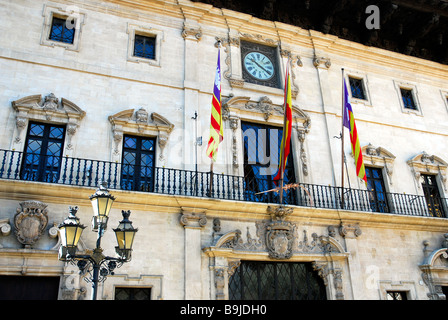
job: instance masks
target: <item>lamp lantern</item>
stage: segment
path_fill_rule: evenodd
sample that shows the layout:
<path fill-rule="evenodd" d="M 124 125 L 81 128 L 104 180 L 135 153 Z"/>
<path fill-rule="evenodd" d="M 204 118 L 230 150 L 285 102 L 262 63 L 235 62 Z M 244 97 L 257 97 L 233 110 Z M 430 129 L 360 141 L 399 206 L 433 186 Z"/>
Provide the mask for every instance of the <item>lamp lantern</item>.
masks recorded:
<path fill-rule="evenodd" d="M 118 227 L 112 230 L 115 232 L 118 245 L 116 248 L 116 252 L 122 257 L 126 260 L 129 260 L 131 255 L 132 247 L 135 235 L 138 230 L 132 226 L 132 222 L 128 219 L 131 212 L 128 210 L 122 210 L 123 220 L 119 222 Z"/>
<path fill-rule="evenodd" d="M 101 184 L 100 186 L 94 194 L 89 197 L 91 201 L 94 213 L 92 221 L 92 229 L 96 231 L 100 226 L 104 229 L 106 229 L 109 213 L 113 203 L 116 198 L 110 194 L 107 189 L 105 184 Z"/>

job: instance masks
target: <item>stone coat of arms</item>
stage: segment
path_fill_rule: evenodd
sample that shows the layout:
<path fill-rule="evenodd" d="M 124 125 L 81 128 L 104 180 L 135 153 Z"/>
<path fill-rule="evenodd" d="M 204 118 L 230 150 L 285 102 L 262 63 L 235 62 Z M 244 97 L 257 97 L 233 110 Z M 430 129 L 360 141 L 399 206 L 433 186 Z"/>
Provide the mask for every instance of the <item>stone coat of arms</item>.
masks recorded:
<path fill-rule="evenodd" d="M 19 242 L 27 246 L 31 246 L 33 244 L 39 239 L 46 227 L 48 223 L 47 208 L 46 210 L 47 205 L 39 201 L 35 201 L 27 201 L 21 202 L 19 208 L 17 208 L 17 212 L 14 217 L 15 233 Z"/>

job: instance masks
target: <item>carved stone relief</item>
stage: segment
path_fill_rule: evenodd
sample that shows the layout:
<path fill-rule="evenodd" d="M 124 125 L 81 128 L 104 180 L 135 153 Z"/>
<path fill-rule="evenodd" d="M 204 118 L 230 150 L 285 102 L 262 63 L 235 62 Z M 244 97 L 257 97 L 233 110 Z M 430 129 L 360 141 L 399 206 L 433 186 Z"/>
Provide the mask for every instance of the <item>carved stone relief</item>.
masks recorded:
<path fill-rule="evenodd" d="M 67 135 L 66 150 L 73 150 L 72 138 L 85 114 L 85 112 L 74 103 L 64 98 L 59 99 L 52 93 L 51 93 L 43 98 L 41 95 L 31 95 L 12 102 L 13 109 L 17 112 L 16 119 L 17 134 L 14 141 L 17 144 L 24 142 L 24 134 L 23 129 L 27 126 L 28 120 L 47 121 L 51 121 L 55 123 L 63 124 L 67 124 Z"/>
<path fill-rule="evenodd" d="M 159 114 L 154 112 L 150 114 L 143 108 L 139 108 L 137 111 L 130 109 L 122 111 L 113 115 L 108 118 L 112 126 L 114 148 L 113 153 L 116 162 L 122 160 L 120 159 L 123 135 L 125 133 L 138 134 L 150 136 L 156 136 L 160 151 L 159 160 L 164 161 L 165 159 L 163 152 L 170 134 L 174 127 L 174 125 L 164 117 Z"/>
<path fill-rule="evenodd" d="M 17 208 L 17 212 L 14 217 L 14 221 L 15 233 L 18 241 L 28 247 L 29 247 L 39 240 L 48 223 L 47 205 L 39 201 L 32 200 L 28 201 L 20 202 L 20 207 Z"/>

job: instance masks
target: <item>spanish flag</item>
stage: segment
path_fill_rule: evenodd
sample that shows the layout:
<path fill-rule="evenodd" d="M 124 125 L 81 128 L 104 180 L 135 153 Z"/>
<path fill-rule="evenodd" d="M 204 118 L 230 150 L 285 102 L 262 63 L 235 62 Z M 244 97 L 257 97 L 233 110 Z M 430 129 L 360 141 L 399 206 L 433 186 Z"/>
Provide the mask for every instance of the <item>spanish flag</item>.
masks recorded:
<path fill-rule="evenodd" d="M 221 81 L 220 58 L 220 49 L 219 51 L 214 84 L 212 102 L 211 116 L 210 133 L 210 137 L 207 148 L 206 152 L 209 158 L 216 162 L 217 153 L 219 144 L 223 139 L 223 130 L 222 115 L 221 88 Z"/>
<path fill-rule="evenodd" d="M 291 84 L 291 79 L 289 71 L 289 66 L 290 62 L 288 61 L 286 68 L 285 84 L 284 103 L 284 116 L 283 133 L 281 145 L 280 150 L 279 165 L 279 169 L 277 174 L 274 179 L 274 184 L 279 180 L 283 180 L 284 171 L 287 163 L 287 159 L 290 152 L 291 141 L 292 119 L 292 107 Z"/>
<path fill-rule="evenodd" d="M 344 93 L 343 122 L 343 126 L 349 129 L 350 135 L 351 146 L 355 161 L 356 169 L 357 176 L 363 180 L 367 187 L 367 179 L 364 165 L 363 160 L 362 151 L 360 145 L 356 126 L 352 108 L 350 103 L 349 98 L 347 87 L 344 79 L 343 78 L 344 86 Z"/>

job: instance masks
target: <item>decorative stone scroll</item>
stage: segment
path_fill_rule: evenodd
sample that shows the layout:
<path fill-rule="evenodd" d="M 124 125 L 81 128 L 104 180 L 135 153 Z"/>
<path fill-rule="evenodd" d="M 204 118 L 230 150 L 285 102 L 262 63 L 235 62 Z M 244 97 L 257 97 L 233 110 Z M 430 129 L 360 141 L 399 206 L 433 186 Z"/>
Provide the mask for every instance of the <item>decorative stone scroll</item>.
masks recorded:
<path fill-rule="evenodd" d="M 23 244 L 27 247 L 29 247 L 38 241 L 46 227 L 48 223 L 47 204 L 39 201 L 32 200 L 28 201 L 20 202 L 20 207 L 17 208 L 17 212 L 14 217 L 14 221 L 15 233 L 18 241 Z"/>
<path fill-rule="evenodd" d="M 66 148 L 70 150 L 73 148 L 71 140 L 85 114 L 85 112 L 74 103 L 64 98 L 59 99 L 52 93 L 51 93 L 43 98 L 41 95 L 33 95 L 22 98 L 12 102 L 13 109 L 17 112 L 16 119 L 16 126 L 18 130 L 15 140 L 15 143 L 23 143 L 25 132 L 23 132 L 26 127 L 29 120 L 45 121 L 50 121 L 54 123 L 65 124 L 67 125 L 67 139 Z"/>
<path fill-rule="evenodd" d="M 174 127 L 174 125 L 164 117 L 159 114 L 154 112 L 150 114 L 143 108 L 141 108 L 136 111 L 133 109 L 124 110 L 113 115 L 108 118 L 112 126 L 114 145 L 114 149 L 113 153 L 117 161 L 122 160 L 120 159 L 122 144 L 123 134 L 127 133 L 143 135 L 157 137 L 158 145 L 161 150 L 159 159 L 163 161 L 164 157 L 163 152 L 170 134 Z"/>
<path fill-rule="evenodd" d="M 443 186 L 443 187 L 446 192 L 447 188 L 446 184 L 447 178 L 447 173 L 448 163 L 443 160 L 437 156 L 433 155 L 430 155 L 423 151 L 423 152 L 417 155 L 411 159 L 406 162 L 410 167 L 415 178 L 417 182 L 418 187 L 421 188 L 420 177 L 422 173 L 426 173 L 438 175 L 440 176 Z"/>

